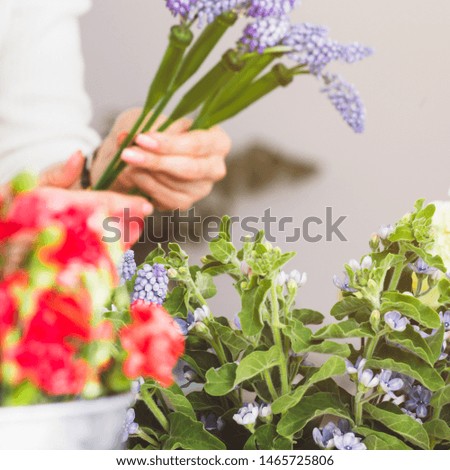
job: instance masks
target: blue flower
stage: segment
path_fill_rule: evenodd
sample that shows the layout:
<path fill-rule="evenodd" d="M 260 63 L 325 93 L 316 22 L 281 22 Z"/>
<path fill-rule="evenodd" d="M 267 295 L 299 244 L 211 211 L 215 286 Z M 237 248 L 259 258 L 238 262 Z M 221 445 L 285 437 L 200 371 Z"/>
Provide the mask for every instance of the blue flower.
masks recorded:
<path fill-rule="evenodd" d="M 380 382 L 380 378 L 379 375 L 374 375 L 373 371 L 369 369 L 359 369 L 358 374 L 358 382 L 368 389 L 377 387 Z"/>
<path fill-rule="evenodd" d="M 355 364 L 346 359 L 345 360 L 347 372 L 349 374 L 358 374 L 360 370 L 362 370 L 364 367 L 367 361 L 360 356 L 357 360 Z"/>
<path fill-rule="evenodd" d="M 138 394 L 140 393 L 141 388 L 144 383 L 144 379 L 141 377 L 137 378 L 139 379 L 134 380 L 131 384 L 131 392 L 137 395 Z"/>
<path fill-rule="evenodd" d="M 320 448 L 325 449 L 330 449 L 334 448 L 334 440 L 335 432 L 337 428 L 333 422 L 329 422 L 329 423 L 325 425 L 322 429 L 316 428 L 313 429 L 312 436 L 314 441 Z"/>
<path fill-rule="evenodd" d="M 194 315 L 190 312 L 189 312 L 187 316 L 186 320 L 185 320 L 181 318 L 174 318 L 174 320 L 178 325 L 179 326 L 181 331 L 184 336 L 187 336 L 190 330 L 194 327 L 195 323 Z"/>
<path fill-rule="evenodd" d="M 365 124 L 365 108 L 358 92 L 353 85 L 343 80 L 340 76 L 333 74 L 324 74 L 322 77 L 325 83 L 325 85 L 321 92 L 325 93 L 332 104 L 341 115 L 344 120 L 356 133 L 360 133 L 364 132 Z"/>
<path fill-rule="evenodd" d="M 389 311 L 391 312 L 387 312 L 384 316 L 384 319 L 386 323 L 392 330 L 396 331 L 401 332 L 405 331 L 406 327 L 410 323 L 408 319 L 400 314 L 400 312 L 396 311 Z"/>
<path fill-rule="evenodd" d="M 336 449 L 341 450 L 367 450 L 366 446 L 361 442 L 361 438 L 356 437 L 354 433 L 349 432 L 342 435 L 334 434 L 334 442 Z"/>
<path fill-rule="evenodd" d="M 449 310 L 445 312 L 440 312 L 439 314 L 441 321 L 443 324 L 446 332 L 449 331 L 450 331 L 450 310 Z"/>
<path fill-rule="evenodd" d="M 380 380 L 379 384 L 383 391 L 391 398 L 397 398 L 394 392 L 401 390 L 405 384 L 401 378 L 393 376 L 393 372 L 390 370 L 382 370 L 380 376 L 379 375 Z"/>
<path fill-rule="evenodd" d="M 138 272 L 135 280 L 134 291 L 132 295 L 132 300 L 143 300 L 161 305 L 163 304 L 167 296 L 169 280 L 166 269 L 160 264 L 155 264 L 152 266 L 146 263 Z"/>
<path fill-rule="evenodd" d="M 166 6 L 171 12 L 174 16 L 180 16 L 186 18 L 197 1 L 198 0 L 166 0 Z"/>
<path fill-rule="evenodd" d="M 239 330 L 242 330 L 242 327 L 239 316 L 237 315 L 235 315 L 234 318 L 234 323 L 235 327 Z"/>
<path fill-rule="evenodd" d="M 432 275 L 436 273 L 438 271 L 437 268 L 431 267 L 421 258 L 417 258 L 419 259 L 413 264 L 409 263 L 409 267 L 417 274 L 426 275 Z"/>
<path fill-rule="evenodd" d="M 241 407 L 238 411 L 233 417 L 233 420 L 240 425 L 246 426 L 255 424 L 259 414 L 259 406 L 255 403 L 248 403 Z"/>
<path fill-rule="evenodd" d="M 344 273 L 344 277 L 341 279 L 336 274 L 333 278 L 334 285 L 341 290 L 345 292 L 347 292 L 354 293 L 358 290 L 350 286 L 350 280 L 348 275 Z"/>
<path fill-rule="evenodd" d="M 298 3 L 297 0 L 250 0 L 247 15 L 255 17 L 267 17 L 269 16 L 274 17 L 279 16 L 283 16 L 289 13 L 294 8 L 296 3 Z"/>
<path fill-rule="evenodd" d="M 405 403 L 405 409 L 414 413 L 415 413 L 418 418 L 426 418 L 428 414 L 428 407 L 430 403 L 432 396 L 432 392 L 421 385 L 415 385 L 409 392 L 408 399 Z"/>
<path fill-rule="evenodd" d="M 267 418 L 272 415 L 271 403 L 261 403 L 259 406 L 259 417 L 262 418 Z"/>
<path fill-rule="evenodd" d="M 133 250 L 128 250 L 123 256 L 123 258 L 119 268 L 119 273 L 120 281 L 121 285 L 132 278 L 136 272 L 137 267 L 136 264 Z"/>
<path fill-rule="evenodd" d="M 203 424 L 205 429 L 210 432 L 219 431 L 219 432 L 224 428 L 225 424 L 224 420 L 220 417 L 217 417 L 214 413 L 210 413 L 207 415 L 202 415 L 200 416 L 200 420 Z"/>
<path fill-rule="evenodd" d="M 377 233 L 377 234 L 382 240 L 386 240 L 394 231 L 394 227 L 393 226 L 389 224 L 390 225 L 384 225 L 380 227 Z"/>
<path fill-rule="evenodd" d="M 137 433 L 139 427 L 137 423 L 134 422 L 135 418 L 135 413 L 134 409 L 131 408 L 127 410 L 127 411 L 124 424 L 122 430 L 121 438 L 121 442 L 124 443 L 128 440 L 129 436 Z"/>
<path fill-rule="evenodd" d="M 289 31 L 289 20 L 285 17 L 269 17 L 257 19 L 246 27 L 240 42 L 247 47 L 249 51 L 263 53 L 266 48 L 273 47 L 281 43 L 281 42 Z"/>

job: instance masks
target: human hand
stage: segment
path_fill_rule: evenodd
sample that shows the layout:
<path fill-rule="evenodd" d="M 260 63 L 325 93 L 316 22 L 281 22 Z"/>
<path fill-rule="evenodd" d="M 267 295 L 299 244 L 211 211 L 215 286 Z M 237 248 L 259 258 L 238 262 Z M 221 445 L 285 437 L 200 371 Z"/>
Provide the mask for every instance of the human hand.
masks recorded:
<path fill-rule="evenodd" d="M 187 210 L 196 202 L 209 194 L 214 184 L 226 175 L 225 159 L 231 149 L 231 141 L 225 132 L 217 126 L 207 131 L 197 130 L 188 133 L 192 121 L 185 119 L 181 119 L 168 128 L 164 133 L 150 132 L 136 137 L 134 146 L 126 149 L 122 154 L 122 160 L 128 164 L 127 168 L 120 174 L 111 189 L 123 192 L 128 192 L 136 188 L 150 197 L 158 208 L 164 210 Z M 141 110 L 129 110 L 119 117 L 111 133 L 102 145 L 92 171 L 93 182 L 97 180 L 114 154 L 139 114 Z M 155 129 L 161 125 L 165 118 L 160 118 L 155 125 Z"/>

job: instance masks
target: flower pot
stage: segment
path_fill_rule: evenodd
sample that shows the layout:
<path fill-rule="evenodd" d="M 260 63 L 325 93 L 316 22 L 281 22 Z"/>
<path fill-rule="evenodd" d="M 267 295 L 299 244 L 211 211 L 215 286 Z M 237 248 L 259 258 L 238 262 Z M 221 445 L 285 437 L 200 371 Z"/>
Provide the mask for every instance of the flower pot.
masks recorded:
<path fill-rule="evenodd" d="M 19 449 L 36 450 L 106 450 L 121 449 L 120 436 L 124 422 L 126 412 L 135 397 L 130 393 L 92 400 L 82 400 L 63 403 L 16 407 L 8 407 L 0 408 L 0 449 L 15 450 Z"/>

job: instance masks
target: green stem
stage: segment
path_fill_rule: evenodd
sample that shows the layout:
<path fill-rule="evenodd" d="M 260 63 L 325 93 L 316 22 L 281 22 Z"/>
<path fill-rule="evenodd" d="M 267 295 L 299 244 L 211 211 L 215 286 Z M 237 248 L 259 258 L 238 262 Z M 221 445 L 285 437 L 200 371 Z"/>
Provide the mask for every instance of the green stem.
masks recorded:
<path fill-rule="evenodd" d="M 140 393 L 143 400 L 145 404 L 146 404 L 150 411 L 159 423 L 163 429 L 167 432 L 169 432 L 169 422 L 153 399 L 152 395 L 146 390 L 141 389 Z"/>
<path fill-rule="evenodd" d="M 406 263 L 398 263 L 395 268 L 390 282 L 388 290 L 390 291 L 394 291 L 397 289 L 405 264 Z M 406 255 L 406 251 L 407 251 L 403 246 L 400 250 L 399 254 L 404 257 Z"/>
<path fill-rule="evenodd" d="M 286 360 L 280 328 L 281 326 L 279 316 L 279 309 L 278 298 L 275 284 L 272 282 L 271 293 L 272 317 L 272 324 L 271 326 L 273 334 L 275 344 L 279 350 L 279 368 L 281 384 L 281 389 L 282 395 L 289 393 L 289 382 L 287 366 Z"/>
<path fill-rule="evenodd" d="M 273 401 L 275 401 L 278 397 L 278 395 L 273 383 L 272 378 L 269 371 L 265 369 L 264 374 L 264 378 L 268 387 L 269 392 Z"/>
<path fill-rule="evenodd" d="M 149 119 L 142 129 L 142 133 L 144 133 L 149 132 L 157 120 L 160 115 L 161 115 L 168 103 L 172 97 L 175 91 L 175 90 L 170 89 L 167 93 L 159 103 L 155 110 L 154 110 Z"/>
<path fill-rule="evenodd" d="M 362 399 L 364 395 L 364 392 L 357 392 L 357 393 L 354 400 L 354 404 L 355 422 L 357 426 L 363 425 L 362 424 L 363 404 Z"/>
<path fill-rule="evenodd" d="M 151 445 L 156 448 L 159 448 L 159 443 L 143 431 L 140 429 L 139 428 L 137 435 L 138 437 Z"/>

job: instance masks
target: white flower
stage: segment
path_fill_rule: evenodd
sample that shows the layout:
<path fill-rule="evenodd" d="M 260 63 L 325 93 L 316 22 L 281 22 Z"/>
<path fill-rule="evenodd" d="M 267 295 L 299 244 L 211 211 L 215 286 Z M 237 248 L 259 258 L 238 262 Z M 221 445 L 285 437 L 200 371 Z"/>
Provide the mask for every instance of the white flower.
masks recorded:
<path fill-rule="evenodd" d="M 436 207 L 436 211 L 433 217 L 431 231 L 433 237 L 435 241 L 434 245 L 431 251 L 433 255 L 439 255 L 443 260 L 448 272 L 450 272 L 450 201 L 446 201 L 444 202 L 437 202 L 433 203 Z"/>
<path fill-rule="evenodd" d="M 208 306 L 205 305 L 200 308 L 197 308 L 194 312 L 194 319 L 195 323 L 202 322 L 211 315 L 210 311 L 208 307 Z"/>
<path fill-rule="evenodd" d="M 259 407 L 259 417 L 262 418 L 266 418 L 272 414 L 271 404 L 262 403 L 261 404 Z"/>
<path fill-rule="evenodd" d="M 245 426 L 255 424 L 258 417 L 259 411 L 259 406 L 255 403 L 248 403 L 243 406 L 232 418 L 240 425 L 244 425 Z"/>
<path fill-rule="evenodd" d="M 298 287 L 301 287 L 305 285 L 307 281 L 307 273 L 303 272 L 302 273 L 297 270 L 293 270 L 289 275 L 289 281 L 291 281 L 295 282 Z"/>
<path fill-rule="evenodd" d="M 349 360 L 345 360 L 347 372 L 349 374 L 356 374 L 361 370 L 363 369 L 367 361 L 360 356 L 354 365 Z"/>
<path fill-rule="evenodd" d="M 373 388 L 377 387 L 380 381 L 380 379 L 378 375 L 374 376 L 374 372 L 372 370 L 368 369 L 366 370 L 360 369 L 358 373 L 358 380 L 360 384 L 367 388 Z"/>

